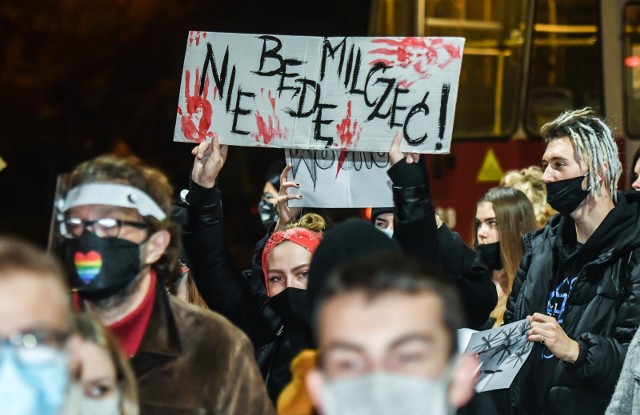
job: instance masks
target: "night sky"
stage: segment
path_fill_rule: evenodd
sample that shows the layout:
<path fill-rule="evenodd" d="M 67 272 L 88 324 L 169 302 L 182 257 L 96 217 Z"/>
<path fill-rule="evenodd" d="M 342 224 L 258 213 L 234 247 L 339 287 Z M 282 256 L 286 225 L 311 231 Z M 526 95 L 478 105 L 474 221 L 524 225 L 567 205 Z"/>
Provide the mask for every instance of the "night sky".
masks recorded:
<path fill-rule="evenodd" d="M 57 174 L 69 171 L 79 162 L 106 152 L 131 152 L 165 171 L 178 189 L 187 186 L 191 162 L 190 145 L 172 142 L 183 59 L 189 30 L 304 35 L 367 35 L 370 0 L 342 0 L 320 1 L 292 0 L 175 1 L 163 0 L 49 0 L 45 2 L 4 2 L 0 6 L 0 49 L 2 56 L 0 71 L 0 155 L 9 166 L 0 173 L 0 232 L 23 236 L 43 246 L 46 242 Z M 232 246 L 245 252 L 263 233 L 257 217 L 250 212 L 260 194 L 266 168 L 273 158 L 283 157 L 282 151 L 233 147 L 220 179 Z"/>

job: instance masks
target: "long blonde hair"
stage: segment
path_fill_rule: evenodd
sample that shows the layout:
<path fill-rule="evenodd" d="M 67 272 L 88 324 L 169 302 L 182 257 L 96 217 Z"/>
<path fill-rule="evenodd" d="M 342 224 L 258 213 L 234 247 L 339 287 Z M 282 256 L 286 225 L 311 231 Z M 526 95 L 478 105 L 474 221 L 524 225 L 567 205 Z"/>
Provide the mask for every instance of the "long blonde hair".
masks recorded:
<path fill-rule="evenodd" d="M 532 204 L 523 192 L 514 188 L 506 187 L 495 187 L 486 192 L 477 203 L 487 202 L 492 204 L 499 233 L 500 249 L 500 254 L 505 276 L 499 283 L 502 291 L 497 304 L 490 316 L 496 320 L 495 328 L 503 324 L 506 306 L 519 265 L 524 252 L 524 246 L 522 240 L 523 235 L 536 230 L 536 222 Z M 475 229 L 476 247 L 478 243 L 477 238 L 478 225 L 476 222 Z"/>

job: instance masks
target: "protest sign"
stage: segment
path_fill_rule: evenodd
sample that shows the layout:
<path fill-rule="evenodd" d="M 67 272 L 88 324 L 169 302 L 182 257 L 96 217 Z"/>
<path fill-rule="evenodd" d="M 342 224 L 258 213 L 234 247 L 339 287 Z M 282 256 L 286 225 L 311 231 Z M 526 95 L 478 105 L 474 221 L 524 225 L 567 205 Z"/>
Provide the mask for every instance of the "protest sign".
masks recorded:
<path fill-rule="evenodd" d="M 190 32 L 187 44 L 173 141 L 200 142 L 217 133 L 222 143 L 243 146 L 258 146 L 313 150 L 341 149 L 357 151 L 387 152 L 396 131 L 402 131 L 404 137 L 402 150 L 421 153 L 449 153 L 464 42 L 464 38 L 420 37 L 312 37 L 196 32 Z"/>
<path fill-rule="evenodd" d="M 475 391 L 480 392 L 509 388 L 515 377 L 531 352 L 534 343 L 527 341 L 527 334 L 530 329 L 530 322 L 525 319 L 496 328 L 478 332 L 467 329 L 459 330 L 458 337 L 466 354 L 478 354 L 480 361 L 479 375 Z M 463 342 L 467 342 L 465 347 Z"/>
<path fill-rule="evenodd" d="M 289 194 L 303 194 L 303 199 L 294 199 L 289 201 L 290 206 L 320 207 L 333 208 L 386 207 L 393 206 L 391 183 L 387 175 L 387 171 L 390 166 L 387 153 L 352 152 L 333 150 L 319 151 L 293 149 L 285 151 L 287 163 L 291 163 L 292 167 L 287 180 L 300 183 L 300 188 L 289 188 Z"/>

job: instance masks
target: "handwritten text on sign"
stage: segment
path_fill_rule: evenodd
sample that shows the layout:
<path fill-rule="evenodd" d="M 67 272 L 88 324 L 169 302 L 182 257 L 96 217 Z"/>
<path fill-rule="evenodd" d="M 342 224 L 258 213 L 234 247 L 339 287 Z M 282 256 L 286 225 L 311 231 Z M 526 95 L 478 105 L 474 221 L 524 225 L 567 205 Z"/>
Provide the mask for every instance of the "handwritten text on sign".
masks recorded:
<path fill-rule="evenodd" d="M 424 153 L 445 153 L 449 151 L 464 42 L 464 38 L 353 38 L 347 37 L 331 38 L 191 32 L 187 44 L 174 137 L 175 141 L 201 142 L 217 132 L 223 143 L 244 146 L 262 146 L 299 149 L 347 149 L 361 151 L 388 151 L 395 131 L 402 131 L 404 136 L 403 150 Z"/>

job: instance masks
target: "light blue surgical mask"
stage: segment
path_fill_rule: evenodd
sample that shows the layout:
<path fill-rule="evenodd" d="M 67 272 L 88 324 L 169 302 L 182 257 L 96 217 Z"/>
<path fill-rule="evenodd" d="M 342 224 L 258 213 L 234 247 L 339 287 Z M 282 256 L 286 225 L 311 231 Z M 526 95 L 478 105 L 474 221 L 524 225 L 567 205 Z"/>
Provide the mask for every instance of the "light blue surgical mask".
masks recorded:
<path fill-rule="evenodd" d="M 15 415 L 59 415 L 65 400 L 69 380 L 68 363 L 68 356 L 65 350 L 47 346 L 35 346 L 27 351 L 25 347 L 18 347 L 8 344 L 1 344 L 0 349 L 0 413 Z"/>
<path fill-rule="evenodd" d="M 414 415 L 418 414 L 441 415 L 455 414 L 455 409 L 448 404 L 449 375 L 437 380 L 432 380 L 388 372 L 375 372 L 366 375 L 353 378 L 328 381 L 324 390 L 323 405 L 324 415 Z"/>

